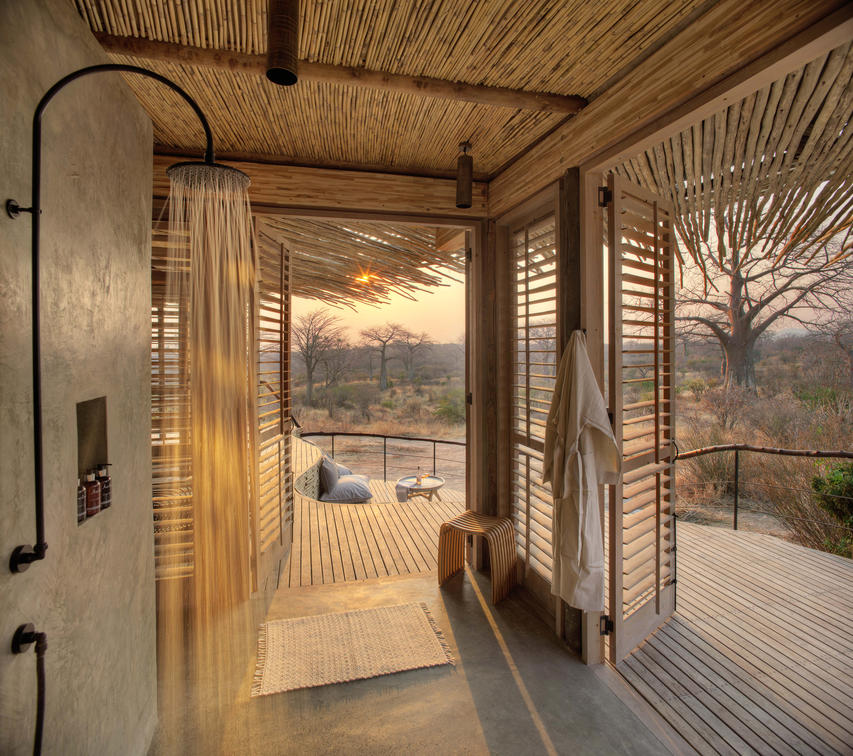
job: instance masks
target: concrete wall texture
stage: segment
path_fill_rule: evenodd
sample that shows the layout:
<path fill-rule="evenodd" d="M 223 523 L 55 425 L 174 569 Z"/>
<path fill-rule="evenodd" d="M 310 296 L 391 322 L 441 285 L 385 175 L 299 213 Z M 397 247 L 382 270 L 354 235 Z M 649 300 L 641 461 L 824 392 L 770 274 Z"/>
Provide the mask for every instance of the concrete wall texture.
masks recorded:
<path fill-rule="evenodd" d="M 36 709 L 35 654 L 12 656 L 9 645 L 16 626 L 30 621 L 47 634 L 47 704 L 44 747 L 45 754 L 145 754 L 156 726 L 155 602 L 150 493 L 150 309 L 151 123 L 118 74 L 99 74 L 71 83 L 47 108 L 43 122 L 42 313 L 47 559 L 14 576 L 5 565 L 14 546 L 35 543 L 30 328 L 30 216 L 0 217 L 0 623 L 0 754 L 31 753 Z M 107 59 L 68 0 L 3 0 L 0 4 L 0 159 L 2 182 L 0 201 L 12 196 L 27 207 L 30 203 L 31 118 L 36 104 L 46 89 L 70 71 Z M 77 434 L 76 402 L 107 396 L 108 442 L 113 481 L 113 506 L 79 527 L 76 522 Z"/>

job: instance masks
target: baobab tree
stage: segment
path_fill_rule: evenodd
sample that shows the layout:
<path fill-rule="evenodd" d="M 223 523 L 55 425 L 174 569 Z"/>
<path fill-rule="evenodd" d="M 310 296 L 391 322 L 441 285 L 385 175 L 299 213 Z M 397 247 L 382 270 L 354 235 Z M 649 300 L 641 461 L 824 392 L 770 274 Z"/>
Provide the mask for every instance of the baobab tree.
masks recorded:
<path fill-rule="evenodd" d="M 388 380 L 387 371 L 387 362 L 393 358 L 388 346 L 397 342 L 400 337 L 405 333 L 405 329 L 399 324 L 393 323 L 387 323 L 383 325 L 361 330 L 361 336 L 365 345 L 379 356 L 379 388 L 382 392 L 387 389 Z"/>
<path fill-rule="evenodd" d="M 809 330 L 817 334 L 830 343 L 841 353 L 847 368 L 847 379 L 849 386 L 853 389 L 853 287 L 846 292 L 842 302 L 845 306 L 843 312 L 838 315 L 812 325 Z"/>
<path fill-rule="evenodd" d="M 674 223 L 682 243 L 679 253 L 685 285 L 678 293 L 682 333 L 704 333 L 719 342 L 723 353 L 725 385 L 755 389 L 755 347 L 761 336 L 784 322 L 804 324 L 825 318 L 827 309 L 845 318 L 839 296 L 852 285 L 850 260 L 853 223 L 853 150 L 849 150 L 849 125 L 853 112 L 849 91 L 853 52 L 844 45 L 662 142 L 615 169 L 618 174 L 653 191 L 674 205 Z"/>
<path fill-rule="evenodd" d="M 425 331 L 417 334 L 405 329 L 399 336 L 397 342 L 408 380 L 413 381 L 416 360 L 419 354 L 426 352 L 435 342 Z"/>
<path fill-rule="evenodd" d="M 293 343 L 304 361 L 306 373 L 306 402 L 309 406 L 313 406 L 313 388 L 315 377 L 315 371 L 328 352 L 344 334 L 340 318 L 332 314 L 326 308 L 321 308 L 297 317 L 294 321 L 292 328 Z"/>
<path fill-rule="evenodd" d="M 853 286 L 853 259 L 843 256 L 841 239 L 789 248 L 775 258 L 766 258 L 760 251 L 761 239 L 753 248 L 732 250 L 721 264 L 709 265 L 704 276 L 688 274 L 678 296 L 676 320 L 683 334 L 709 336 L 719 343 L 723 357 L 723 379 L 726 387 L 735 386 L 751 390 L 756 389 L 755 366 L 756 347 L 760 338 L 775 326 L 785 322 L 811 328 L 825 321 L 833 311 L 840 320 L 851 315 L 846 309 L 845 295 Z"/>
<path fill-rule="evenodd" d="M 342 334 L 332 338 L 321 360 L 326 388 L 338 385 L 347 373 L 351 365 L 352 356 L 350 343 Z"/>

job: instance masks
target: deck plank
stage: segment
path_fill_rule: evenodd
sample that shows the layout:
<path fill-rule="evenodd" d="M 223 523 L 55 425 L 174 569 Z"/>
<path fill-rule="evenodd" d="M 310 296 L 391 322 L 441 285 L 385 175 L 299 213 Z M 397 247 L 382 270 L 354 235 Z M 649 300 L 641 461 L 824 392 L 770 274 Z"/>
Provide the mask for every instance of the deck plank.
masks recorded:
<path fill-rule="evenodd" d="M 697 751 L 776 753 L 850 753 L 853 740 L 853 637 L 853 561 L 807 549 L 771 536 L 679 522 L 677 612 L 617 667 L 625 680 Z"/>
<path fill-rule="evenodd" d="M 288 566 L 289 586 L 296 587 L 363 580 L 372 578 L 429 572 L 437 568 L 438 531 L 441 523 L 465 510 L 465 492 L 447 488 L 441 489 L 441 500 L 417 496 L 401 503 L 396 500 L 395 481 L 371 480 L 369 484 L 373 497 L 368 504 L 340 504 L 316 502 L 298 494 L 294 498 L 294 541 Z M 292 447 L 292 466 L 296 477 L 315 462 L 321 452 L 318 448 L 294 437 Z"/>

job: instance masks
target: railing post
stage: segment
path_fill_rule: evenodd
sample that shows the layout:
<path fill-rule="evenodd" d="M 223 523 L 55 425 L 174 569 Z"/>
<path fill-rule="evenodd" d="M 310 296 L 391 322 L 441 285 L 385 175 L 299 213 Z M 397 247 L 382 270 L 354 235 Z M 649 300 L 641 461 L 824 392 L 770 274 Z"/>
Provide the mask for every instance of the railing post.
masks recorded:
<path fill-rule="evenodd" d="M 433 476 L 437 476 L 436 461 L 436 443 L 433 439 Z"/>
<path fill-rule="evenodd" d="M 738 527 L 739 482 L 739 450 L 735 448 L 734 480 L 734 497 L 733 520 L 733 530 L 737 531 Z"/>
<path fill-rule="evenodd" d="M 333 432 L 331 435 L 331 456 L 334 460 L 335 454 L 335 435 Z"/>
<path fill-rule="evenodd" d="M 383 436 L 383 481 L 387 480 L 387 436 Z"/>

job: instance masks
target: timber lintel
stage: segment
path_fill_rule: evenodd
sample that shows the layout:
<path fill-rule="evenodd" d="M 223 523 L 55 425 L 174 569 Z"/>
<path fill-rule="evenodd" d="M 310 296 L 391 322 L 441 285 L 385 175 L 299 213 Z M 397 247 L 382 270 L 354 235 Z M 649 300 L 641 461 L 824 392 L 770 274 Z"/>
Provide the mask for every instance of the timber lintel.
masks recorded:
<path fill-rule="evenodd" d="M 246 173 L 251 179 L 249 194 L 254 212 L 274 213 L 278 210 L 304 209 L 309 210 L 385 214 L 391 216 L 433 216 L 466 220 L 482 219 L 488 217 L 487 186 L 486 182 L 474 182 L 471 209 L 457 209 L 455 203 L 455 180 L 372 172 L 303 167 L 264 163 L 222 161 Z M 170 184 L 165 169 L 181 160 L 173 155 L 154 154 L 153 195 L 156 200 L 168 197 Z"/>
<path fill-rule="evenodd" d="M 298 75 L 300 79 L 350 86 L 398 92 L 411 95 L 440 98 L 492 106 L 567 114 L 575 114 L 588 104 L 586 99 L 580 96 L 535 92 L 499 87 L 468 84 L 429 77 L 404 75 L 353 67 L 324 64 L 299 60 Z M 134 37 L 127 37 L 96 33 L 96 37 L 107 53 L 124 55 L 151 60 L 159 60 L 187 66 L 211 67 L 263 76 L 267 68 L 266 56 L 242 53 L 233 51 L 195 47 Z"/>

